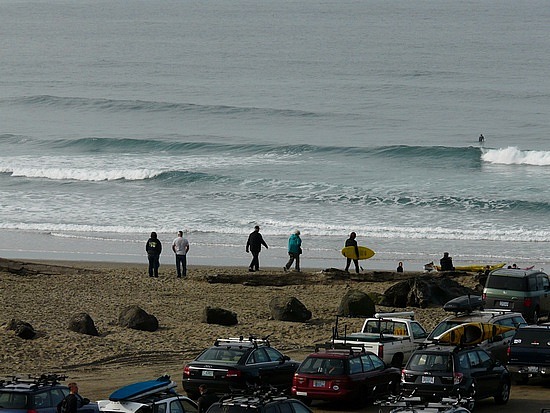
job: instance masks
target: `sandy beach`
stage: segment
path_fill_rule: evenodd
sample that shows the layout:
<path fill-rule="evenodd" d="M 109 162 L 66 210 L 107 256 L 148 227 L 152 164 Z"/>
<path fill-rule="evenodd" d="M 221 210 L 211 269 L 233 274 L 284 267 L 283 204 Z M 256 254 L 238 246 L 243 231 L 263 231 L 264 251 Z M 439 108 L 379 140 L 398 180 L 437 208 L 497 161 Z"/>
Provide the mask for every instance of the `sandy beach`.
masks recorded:
<path fill-rule="evenodd" d="M 347 279 L 335 280 L 318 270 L 304 271 L 295 283 L 287 282 L 294 274 L 285 275 L 281 270 L 267 269 L 257 273 L 258 277 L 276 280 L 270 285 L 208 283 L 207 278 L 214 275 L 229 275 L 246 278 L 250 276 L 245 267 L 224 267 L 190 266 L 187 279 L 176 279 L 174 267 L 162 265 L 159 279 L 148 278 L 146 265 L 87 262 L 21 262 L 4 260 L 0 275 L 0 336 L 2 344 L 0 351 L 0 375 L 62 373 L 79 382 L 82 394 L 93 400 L 105 398 L 116 388 L 134 381 L 147 380 L 168 372 L 179 384 L 183 365 L 219 337 L 238 336 L 270 336 L 271 344 L 299 361 L 317 344 L 329 339 L 341 297 L 351 288 L 369 292 L 382 293 L 397 281 L 370 282 Z M 271 320 L 268 301 L 279 295 L 295 296 L 313 313 L 312 319 L 306 323 L 294 323 Z M 146 332 L 128 329 L 117 325 L 119 313 L 124 307 L 135 304 L 157 317 L 160 327 L 158 331 Z M 201 323 L 202 314 L 206 306 L 219 307 L 236 312 L 239 322 L 237 326 L 227 327 Z M 67 325 L 71 315 L 81 312 L 89 313 L 100 334 L 97 338 L 68 331 Z M 416 318 L 429 330 L 446 315 L 441 308 L 409 308 L 397 310 L 415 311 Z M 22 340 L 4 327 L 12 318 L 30 323 L 38 333 L 34 340 Z M 548 384 L 543 384 L 543 393 L 539 387 L 536 399 L 543 403 L 550 399 Z M 471 275 L 457 278 L 459 282 L 472 287 L 475 282 Z M 348 329 L 359 329 L 362 319 L 348 319 Z M 391 311 L 395 309 L 377 306 L 377 311 Z M 405 273 L 401 277 L 411 277 L 416 273 Z M 377 272 L 361 274 L 376 277 Z M 495 408 L 491 402 L 486 407 L 491 410 Z"/>

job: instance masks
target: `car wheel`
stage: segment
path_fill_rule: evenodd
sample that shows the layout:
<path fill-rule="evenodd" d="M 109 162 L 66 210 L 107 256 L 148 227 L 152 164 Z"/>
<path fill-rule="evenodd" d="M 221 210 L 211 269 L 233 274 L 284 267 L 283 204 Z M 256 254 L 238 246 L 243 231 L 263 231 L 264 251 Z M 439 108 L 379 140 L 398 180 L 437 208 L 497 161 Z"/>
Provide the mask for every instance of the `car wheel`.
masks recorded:
<path fill-rule="evenodd" d="M 390 364 L 393 367 L 401 368 L 403 364 L 403 361 L 404 357 L 402 353 L 398 353 L 393 356 Z"/>
<path fill-rule="evenodd" d="M 510 383 L 507 381 L 502 381 L 499 386 L 496 394 L 494 398 L 496 404 L 505 404 L 509 401 L 510 393 Z"/>

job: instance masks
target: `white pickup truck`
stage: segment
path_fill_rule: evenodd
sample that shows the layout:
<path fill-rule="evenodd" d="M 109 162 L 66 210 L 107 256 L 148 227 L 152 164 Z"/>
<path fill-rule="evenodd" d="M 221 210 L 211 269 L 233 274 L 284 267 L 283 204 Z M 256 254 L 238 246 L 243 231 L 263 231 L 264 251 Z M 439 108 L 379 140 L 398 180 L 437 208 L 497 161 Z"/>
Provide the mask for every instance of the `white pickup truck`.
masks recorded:
<path fill-rule="evenodd" d="M 398 312 L 393 313 L 378 313 L 372 318 L 365 319 L 361 332 L 357 332 L 340 336 L 338 332 L 338 325 L 334 328 L 332 342 L 336 344 L 344 344 L 353 347 L 361 347 L 368 351 L 370 351 L 382 358 L 386 363 L 396 367 L 402 367 L 404 363 L 408 360 L 413 351 L 419 347 L 425 340 L 428 334 L 421 324 L 414 320 L 414 312 Z"/>

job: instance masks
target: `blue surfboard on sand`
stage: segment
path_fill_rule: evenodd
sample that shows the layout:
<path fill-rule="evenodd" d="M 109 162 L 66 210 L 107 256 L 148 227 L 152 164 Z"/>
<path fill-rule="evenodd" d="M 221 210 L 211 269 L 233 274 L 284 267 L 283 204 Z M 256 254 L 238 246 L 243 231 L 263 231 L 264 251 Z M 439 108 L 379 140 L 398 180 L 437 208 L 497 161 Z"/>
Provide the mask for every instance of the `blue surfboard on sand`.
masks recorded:
<path fill-rule="evenodd" d="M 163 376 L 158 378 L 158 379 L 134 383 L 123 387 L 115 391 L 109 396 L 109 400 L 114 401 L 126 401 L 133 400 L 156 393 L 170 390 L 177 386 L 176 382 L 170 380 L 170 376 Z"/>

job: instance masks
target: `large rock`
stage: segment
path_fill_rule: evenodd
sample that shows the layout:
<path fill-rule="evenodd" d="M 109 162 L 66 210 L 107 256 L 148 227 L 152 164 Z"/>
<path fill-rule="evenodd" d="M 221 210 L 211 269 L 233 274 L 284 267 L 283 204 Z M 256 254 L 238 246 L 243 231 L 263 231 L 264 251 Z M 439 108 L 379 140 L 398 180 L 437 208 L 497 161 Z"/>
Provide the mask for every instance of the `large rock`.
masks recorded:
<path fill-rule="evenodd" d="M 68 329 L 75 332 L 88 335 L 94 336 L 98 336 L 99 334 L 96 328 L 93 320 L 89 314 L 85 313 L 77 313 L 72 316 L 69 321 Z"/>
<path fill-rule="evenodd" d="M 467 287 L 463 286 L 454 280 L 446 276 L 434 277 L 430 275 L 418 277 L 398 283 L 388 289 L 384 294 L 385 297 L 380 304 L 385 306 L 389 306 L 402 308 L 407 307 L 417 307 L 424 308 L 436 306 L 441 306 L 451 299 L 464 295 L 471 294 L 475 295 L 475 291 Z"/>
<path fill-rule="evenodd" d="M 12 319 L 6 327 L 6 330 L 13 330 L 17 336 L 23 339 L 32 339 L 36 336 L 36 332 L 31 324 L 20 320 Z"/>
<path fill-rule="evenodd" d="M 237 315 L 236 313 L 225 309 L 219 308 L 213 308 L 206 306 L 203 312 L 202 321 L 203 323 L 223 325 L 224 326 L 232 326 L 238 324 Z"/>
<path fill-rule="evenodd" d="M 371 317 L 376 313 L 375 304 L 369 295 L 359 290 L 351 289 L 346 292 L 339 305 L 338 312 L 338 316 L 345 316 L 354 317 L 358 316 Z"/>
<path fill-rule="evenodd" d="M 137 305 L 133 305 L 125 308 L 120 313 L 118 322 L 120 326 L 127 327 L 133 329 L 144 331 L 155 331 L 158 329 L 159 325 L 157 318 L 153 315 L 151 315 L 146 312 Z"/>
<path fill-rule="evenodd" d="M 310 320 L 312 316 L 312 314 L 299 300 L 294 297 L 285 296 L 283 297 L 276 297 L 271 300 L 269 304 L 270 311 L 273 319 L 281 321 L 302 322 Z"/>

